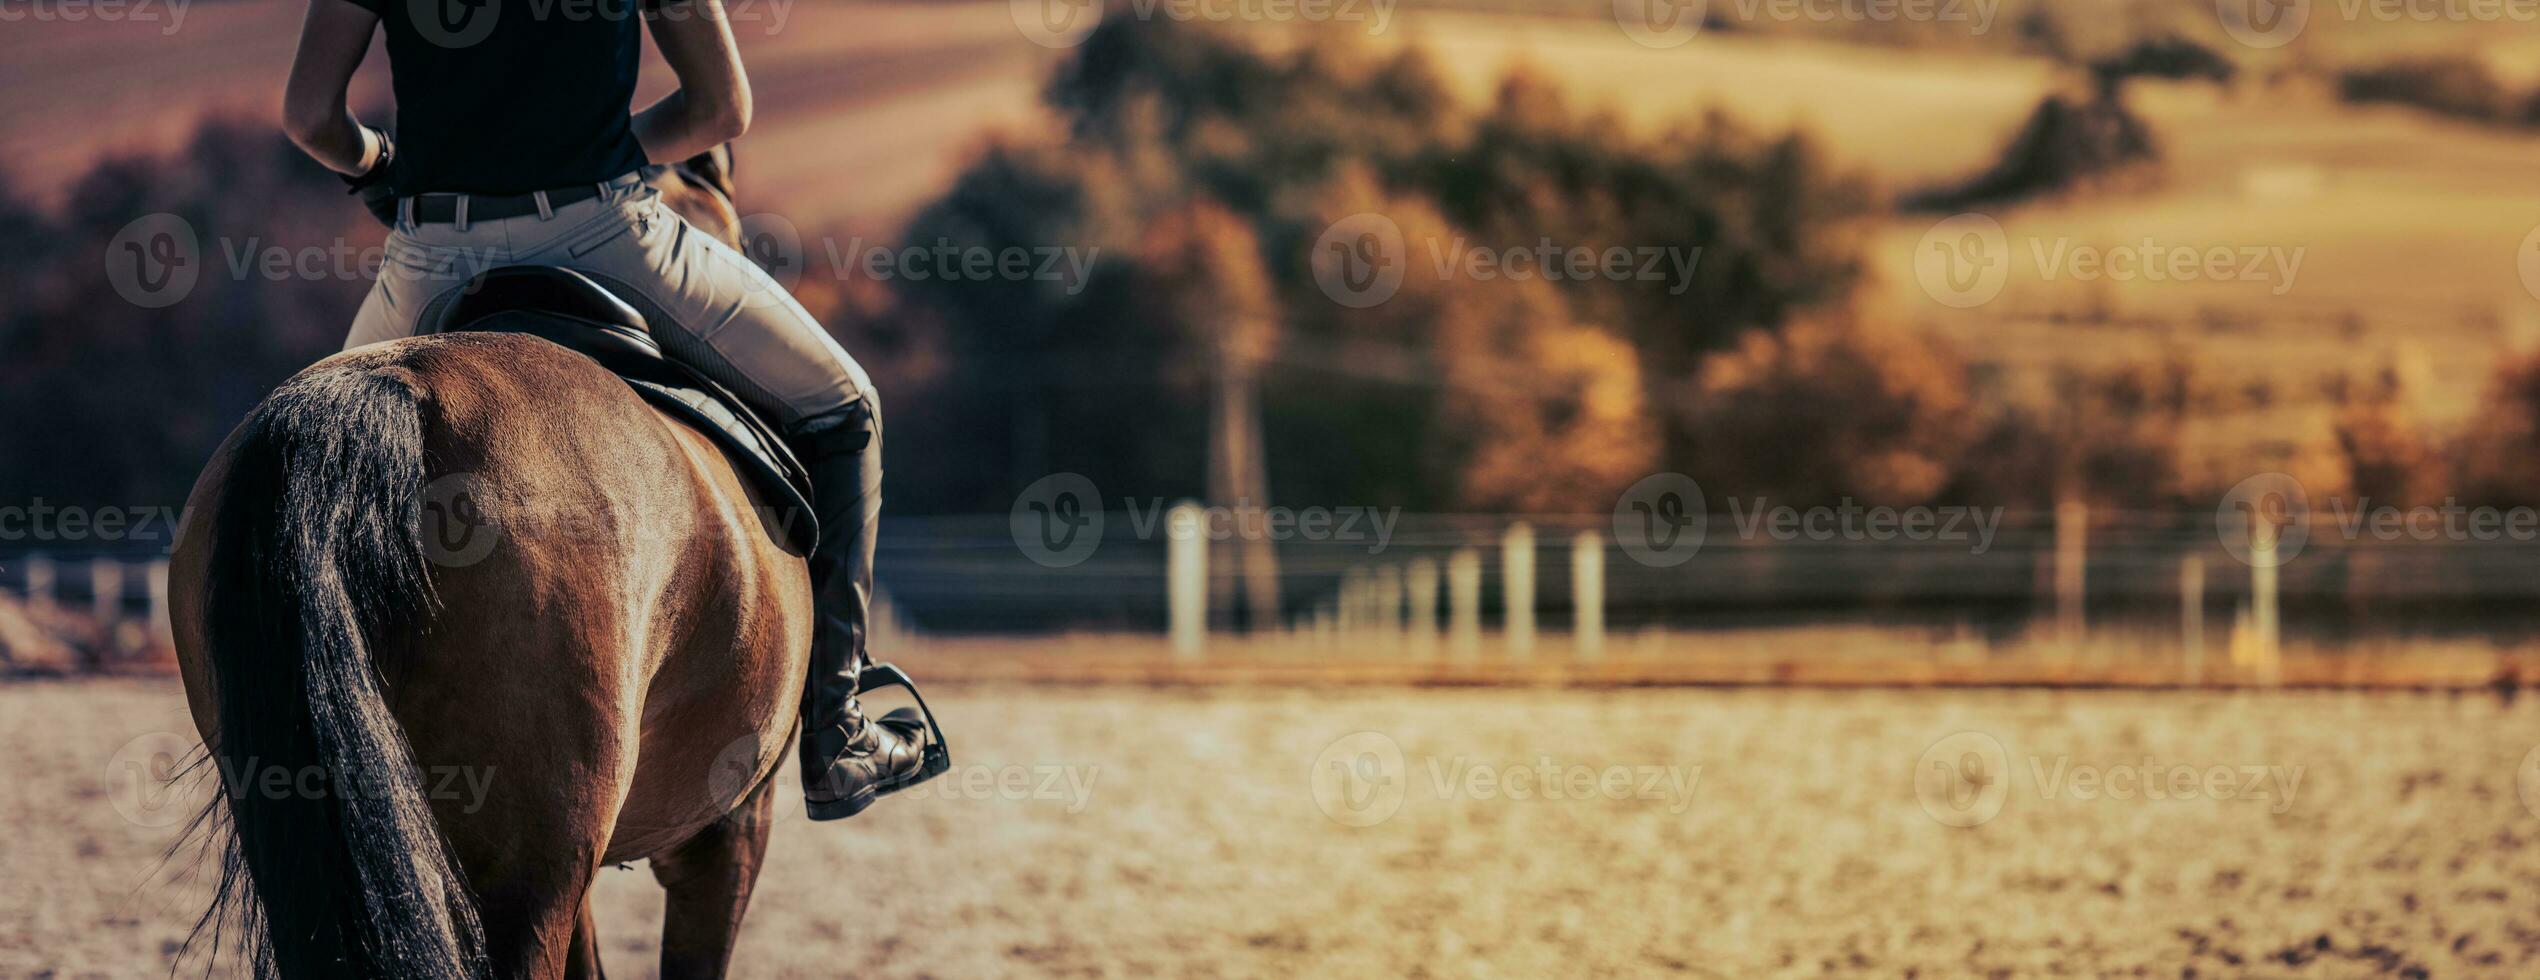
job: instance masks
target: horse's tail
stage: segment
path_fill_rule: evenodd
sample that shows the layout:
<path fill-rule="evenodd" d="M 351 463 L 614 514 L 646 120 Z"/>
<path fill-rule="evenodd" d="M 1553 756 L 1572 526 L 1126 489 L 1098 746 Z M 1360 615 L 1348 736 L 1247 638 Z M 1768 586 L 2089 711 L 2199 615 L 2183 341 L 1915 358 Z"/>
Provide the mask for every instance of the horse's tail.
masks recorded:
<path fill-rule="evenodd" d="M 217 511 L 206 605 L 208 650 L 218 696 L 218 739 L 212 750 L 235 835 L 224 865 L 219 906 L 244 917 L 239 933 L 262 975 L 438 980 L 487 976 L 482 930 L 471 898 L 426 799 L 408 741 L 386 704 L 372 657 L 375 639 L 416 623 L 432 601 L 416 509 L 425 480 L 422 398 L 410 372 L 374 363 L 320 367 L 292 379 L 254 412 L 238 440 Z"/>

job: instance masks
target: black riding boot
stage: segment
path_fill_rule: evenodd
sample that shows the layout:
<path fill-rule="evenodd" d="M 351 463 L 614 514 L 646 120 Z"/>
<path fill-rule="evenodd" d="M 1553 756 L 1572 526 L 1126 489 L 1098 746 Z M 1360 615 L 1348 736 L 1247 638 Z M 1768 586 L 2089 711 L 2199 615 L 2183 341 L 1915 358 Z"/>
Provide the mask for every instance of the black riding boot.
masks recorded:
<path fill-rule="evenodd" d="M 881 475 L 878 408 L 869 397 L 849 407 L 804 421 L 791 433 L 791 443 L 810 475 L 821 535 L 809 564 L 815 602 L 815 628 L 809 679 L 802 708 L 803 728 L 800 749 L 808 815 L 816 820 L 840 819 L 858 814 L 879 797 L 925 780 L 949 767 L 938 734 L 918 710 L 903 707 L 876 719 L 867 719 L 857 699 L 869 665 L 866 650 Z"/>

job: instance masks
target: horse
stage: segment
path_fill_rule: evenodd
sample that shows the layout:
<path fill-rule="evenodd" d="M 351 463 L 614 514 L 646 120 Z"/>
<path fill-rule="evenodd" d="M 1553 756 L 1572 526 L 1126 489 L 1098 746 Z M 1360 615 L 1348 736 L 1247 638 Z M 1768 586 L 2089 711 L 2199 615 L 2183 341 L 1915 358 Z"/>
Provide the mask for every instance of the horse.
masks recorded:
<path fill-rule="evenodd" d="M 775 510 L 704 435 L 654 410 L 592 360 L 520 334 L 458 333 L 412 337 L 335 354 L 304 370 L 271 394 L 222 443 L 196 483 L 171 561 L 170 616 L 189 709 L 222 785 L 196 825 L 222 826 L 218 897 L 196 932 L 239 949 L 261 976 L 390 978 L 600 977 L 589 890 L 602 868 L 644 858 L 667 895 L 659 961 L 664 977 L 723 976 L 764 857 L 807 668 L 813 609 L 805 558 L 768 520 Z M 647 174 L 692 224 L 730 240 L 738 231 L 726 150 Z"/>

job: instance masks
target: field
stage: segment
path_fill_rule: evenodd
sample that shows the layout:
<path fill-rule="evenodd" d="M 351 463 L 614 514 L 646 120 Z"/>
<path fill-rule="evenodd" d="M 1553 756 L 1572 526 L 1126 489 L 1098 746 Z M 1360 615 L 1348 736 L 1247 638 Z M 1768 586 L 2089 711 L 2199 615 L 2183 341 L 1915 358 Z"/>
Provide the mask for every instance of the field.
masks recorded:
<path fill-rule="evenodd" d="M 740 975 L 1532 975 L 1680 971 L 1699 976 L 2532 976 L 2540 956 L 2540 774 L 2525 756 L 2540 739 L 2540 706 L 2483 696 L 2142 694 L 2020 691 L 1184 689 L 972 687 L 938 695 L 962 765 L 924 799 L 895 801 L 843 827 L 785 817 L 745 936 Z M 153 873 L 175 812 L 137 802 L 117 750 L 147 732 L 187 730 L 172 682 L 103 681 L 0 686 L 0 823 L 0 976 L 163 976 L 203 892 Z M 618 976 L 649 976 L 658 894 L 642 869 L 604 872 L 598 895 L 602 943 Z"/>

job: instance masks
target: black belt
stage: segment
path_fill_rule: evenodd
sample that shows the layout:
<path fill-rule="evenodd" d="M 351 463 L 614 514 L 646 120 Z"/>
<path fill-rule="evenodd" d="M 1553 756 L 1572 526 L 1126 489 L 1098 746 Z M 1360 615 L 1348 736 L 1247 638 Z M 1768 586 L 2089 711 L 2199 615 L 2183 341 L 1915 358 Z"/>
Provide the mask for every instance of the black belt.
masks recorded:
<path fill-rule="evenodd" d="M 469 222 L 498 220 L 541 213 L 537 193 L 507 196 L 430 193 L 410 198 L 411 220 L 417 223 L 455 223 L 459 217 L 459 202 L 463 197 L 467 203 L 466 217 Z M 548 210 L 599 197 L 601 185 L 585 184 L 544 191 Z"/>

